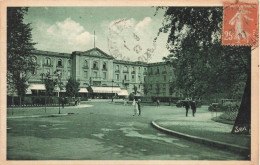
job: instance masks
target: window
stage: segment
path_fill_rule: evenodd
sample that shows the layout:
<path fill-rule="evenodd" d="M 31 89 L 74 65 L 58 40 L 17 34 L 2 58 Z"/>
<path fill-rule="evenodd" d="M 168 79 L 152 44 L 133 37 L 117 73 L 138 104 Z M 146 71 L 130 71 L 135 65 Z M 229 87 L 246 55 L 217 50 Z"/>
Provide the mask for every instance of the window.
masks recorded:
<path fill-rule="evenodd" d="M 71 67 L 71 60 L 68 60 L 68 67 Z"/>
<path fill-rule="evenodd" d="M 84 62 L 84 67 L 88 67 L 88 61 L 86 59 Z"/>
<path fill-rule="evenodd" d="M 157 74 L 159 74 L 159 68 L 157 66 Z"/>
<path fill-rule="evenodd" d="M 68 75 L 67 73 L 68 77 L 69 79 L 71 75 L 70 76 L 71 72 L 72 71 L 68 70 Z"/>
<path fill-rule="evenodd" d="M 119 65 L 116 65 L 116 71 L 119 71 Z"/>
<path fill-rule="evenodd" d="M 128 70 L 127 66 L 124 66 L 124 70 L 122 71 L 127 72 Z"/>
<path fill-rule="evenodd" d="M 141 71 L 141 67 L 139 67 L 139 74 Z"/>
<path fill-rule="evenodd" d="M 127 75 L 124 75 L 124 80 L 127 80 Z"/>
<path fill-rule="evenodd" d="M 132 75 L 132 80 L 134 83 L 135 79 L 135 75 Z"/>
<path fill-rule="evenodd" d="M 164 75 L 164 81 L 166 81 L 166 75 Z"/>
<path fill-rule="evenodd" d="M 119 80 L 119 74 L 116 74 L 116 80 Z"/>
<path fill-rule="evenodd" d="M 138 81 L 141 81 L 141 76 L 138 76 Z"/>
<path fill-rule="evenodd" d="M 103 79 L 106 79 L 106 72 L 103 72 Z"/>
<path fill-rule="evenodd" d="M 84 71 L 84 78 L 88 78 L 88 72 L 86 71 Z"/>
<path fill-rule="evenodd" d="M 93 67 L 93 68 L 97 69 L 98 67 L 98 63 L 95 61 L 94 60 Z"/>
<path fill-rule="evenodd" d="M 51 65 L 51 59 L 49 58 L 45 58 L 45 64 L 47 65 Z"/>
<path fill-rule="evenodd" d="M 62 66 L 62 61 L 63 60 L 59 59 L 57 65 L 58 66 Z"/>
<path fill-rule="evenodd" d="M 103 69 L 106 70 L 107 69 L 106 64 L 104 61 L 103 65 Z"/>
<path fill-rule="evenodd" d="M 94 77 L 97 78 L 97 72 L 94 72 Z"/>

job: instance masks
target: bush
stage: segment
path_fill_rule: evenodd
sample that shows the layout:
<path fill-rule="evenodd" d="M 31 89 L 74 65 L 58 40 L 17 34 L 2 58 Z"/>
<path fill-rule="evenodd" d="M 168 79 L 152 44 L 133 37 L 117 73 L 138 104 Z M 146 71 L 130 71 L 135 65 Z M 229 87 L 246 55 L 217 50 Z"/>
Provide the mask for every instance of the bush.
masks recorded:
<path fill-rule="evenodd" d="M 24 97 L 23 100 L 22 104 L 28 105 L 32 105 L 32 98 L 30 97 Z"/>
<path fill-rule="evenodd" d="M 224 112 L 221 116 L 220 114 L 220 118 L 221 118 L 225 120 L 235 121 L 236 118 L 238 113 L 238 106 L 223 106 L 224 110 Z"/>
<path fill-rule="evenodd" d="M 129 97 L 129 101 L 133 101 L 135 96 L 134 95 L 133 93 L 130 93 L 128 99 Z"/>

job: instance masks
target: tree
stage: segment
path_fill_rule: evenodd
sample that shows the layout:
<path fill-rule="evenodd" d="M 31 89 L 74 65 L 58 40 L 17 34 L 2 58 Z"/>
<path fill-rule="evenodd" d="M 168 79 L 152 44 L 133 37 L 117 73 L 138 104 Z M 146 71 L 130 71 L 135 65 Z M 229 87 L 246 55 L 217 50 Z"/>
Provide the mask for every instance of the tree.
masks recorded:
<path fill-rule="evenodd" d="M 20 97 L 24 95 L 28 86 L 27 82 L 29 78 L 30 72 L 34 71 L 36 67 L 35 63 L 30 55 L 33 49 L 34 50 L 32 39 L 31 30 L 30 24 L 25 24 L 23 21 L 24 16 L 27 12 L 29 8 L 13 7 L 8 7 L 7 10 L 7 87 L 8 93 L 13 96 L 16 92 Z"/>
<path fill-rule="evenodd" d="M 77 81 L 71 77 L 68 79 L 68 81 L 66 85 L 66 92 L 69 97 L 76 97 L 77 93 L 78 94 L 80 83 L 81 82 Z"/>
<path fill-rule="evenodd" d="M 150 88 L 149 84 L 145 81 L 143 85 L 143 89 L 144 95 L 147 95 L 149 93 L 150 89 Z"/>
<path fill-rule="evenodd" d="M 167 7 L 164 16 L 164 20 L 162 28 L 160 28 L 159 33 L 164 32 L 169 32 L 167 47 L 171 53 L 165 60 L 171 62 L 176 68 L 176 75 L 177 79 L 176 86 L 183 90 L 186 97 L 206 97 L 211 94 L 225 93 L 228 97 L 236 85 L 237 84 L 243 82 L 245 85 L 242 99 L 238 114 L 233 128 L 231 132 L 234 133 L 249 133 L 250 123 L 251 109 L 250 105 L 251 101 L 250 95 L 251 89 L 250 85 L 251 81 L 250 72 L 250 66 L 251 48 L 246 46 L 234 47 L 221 45 L 221 38 L 222 16 L 223 8 L 219 7 Z"/>

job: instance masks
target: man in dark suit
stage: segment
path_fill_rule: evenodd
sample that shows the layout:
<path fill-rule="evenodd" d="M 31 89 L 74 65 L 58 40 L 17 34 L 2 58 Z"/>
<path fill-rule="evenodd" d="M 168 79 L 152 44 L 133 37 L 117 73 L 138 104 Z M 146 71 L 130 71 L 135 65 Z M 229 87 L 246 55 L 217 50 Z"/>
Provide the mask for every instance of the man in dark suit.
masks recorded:
<path fill-rule="evenodd" d="M 195 101 L 191 101 L 191 107 L 193 115 L 194 118 L 196 111 L 196 102 Z"/>
<path fill-rule="evenodd" d="M 184 108 L 185 106 L 186 112 L 186 118 L 188 115 L 188 111 L 190 107 L 188 99 L 187 101 L 186 99 L 183 103 Z"/>
<path fill-rule="evenodd" d="M 138 116 L 142 115 L 141 114 L 141 99 L 138 99 L 137 103 L 138 107 L 139 115 Z"/>

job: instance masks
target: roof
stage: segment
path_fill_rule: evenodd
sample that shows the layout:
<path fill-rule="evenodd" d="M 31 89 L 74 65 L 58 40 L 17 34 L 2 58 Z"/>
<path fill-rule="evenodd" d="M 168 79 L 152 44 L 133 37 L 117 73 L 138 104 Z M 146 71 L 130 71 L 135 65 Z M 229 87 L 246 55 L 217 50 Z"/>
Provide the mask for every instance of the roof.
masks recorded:
<path fill-rule="evenodd" d="M 49 56 L 54 56 L 63 57 L 70 58 L 71 56 L 71 54 L 67 53 L 61 53 L 49 51 L 35 50 L 34 51 L 33 49 L 32 54 L 42 55 Z"/>
<path fill-rule="evenodd" d="M 147 63 L 146 62 L 138 61 L 130 61 L 118 60 L 114 60 L 114 63 L 117 64 L 123 64 L 132 65 L 147 66 Z"/>
<path fill-rule="evenodd" d="M 94 48 L 87 51 L 83 52 L 76 51 L 72 53 L 77 54 L 85 56 L 88 56 L 101 58 L 114 59 L 114 57 L 109 55 L 98 48 Z"/>

